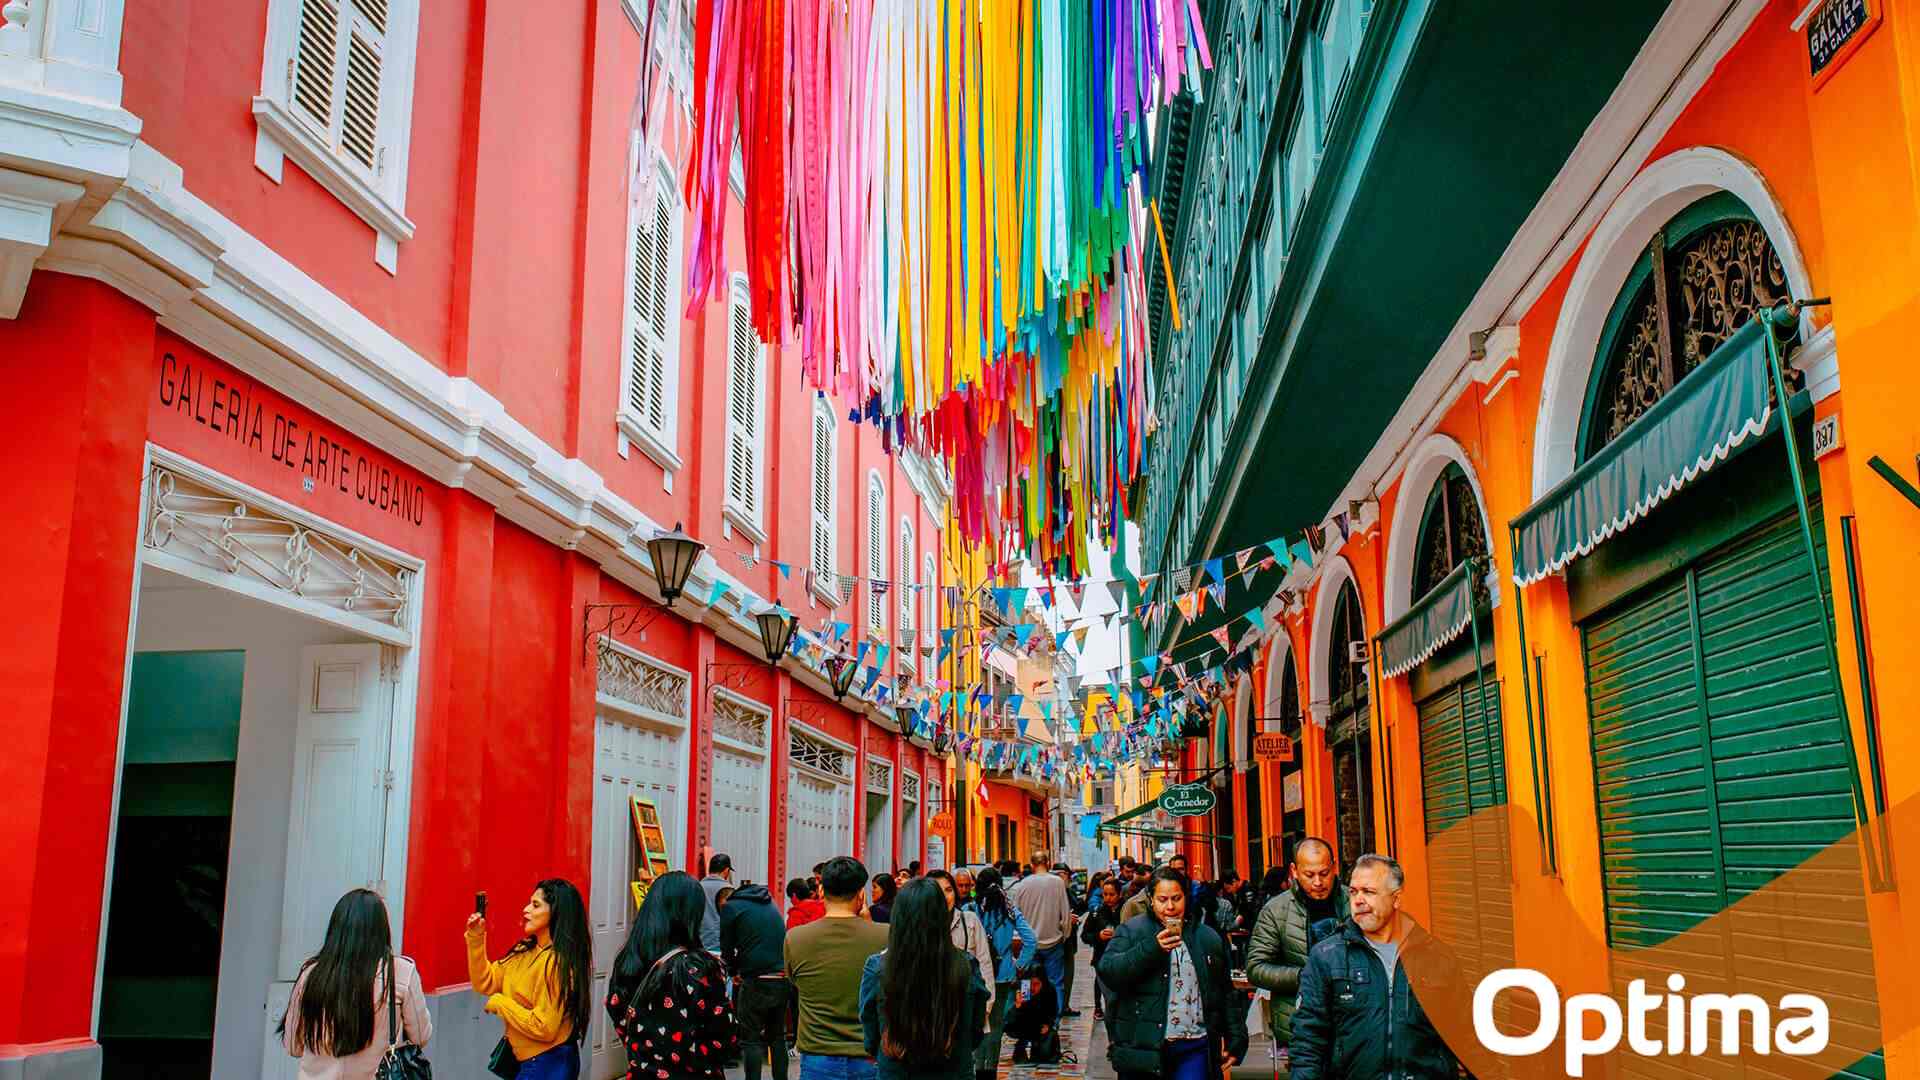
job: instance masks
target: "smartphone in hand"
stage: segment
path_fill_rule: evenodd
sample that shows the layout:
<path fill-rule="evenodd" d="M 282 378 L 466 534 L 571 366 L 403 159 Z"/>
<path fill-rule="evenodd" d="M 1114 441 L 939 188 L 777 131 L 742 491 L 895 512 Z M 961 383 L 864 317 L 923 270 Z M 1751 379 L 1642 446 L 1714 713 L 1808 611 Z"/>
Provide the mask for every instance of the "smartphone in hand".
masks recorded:
<path fill-rule="evenodd" d="M 487 910 L 487 893 L 483 890 L 475 893 L 475 905 L 474 910 L 476 914 L 485 917 Z"/>

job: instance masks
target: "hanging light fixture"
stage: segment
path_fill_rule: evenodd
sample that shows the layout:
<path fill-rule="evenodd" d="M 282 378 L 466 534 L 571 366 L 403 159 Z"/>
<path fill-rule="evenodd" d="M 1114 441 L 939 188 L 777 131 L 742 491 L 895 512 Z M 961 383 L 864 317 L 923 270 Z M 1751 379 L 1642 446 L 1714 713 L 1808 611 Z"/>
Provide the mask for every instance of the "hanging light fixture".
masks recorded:
<path fill-rule="evenodd" d="M 647 544 L 662 601 L 669 606 L 681 595 L 696 563 L 706 545 L 683 532 L 680 522 L 672 530 L 657 533 Z"/>
<path fill-rule="evenodd" d="M 769 665 L 776 664 L 788 651 L 797 629 L 797 616 L 774 605 L 756 615 L 758 630 L 764 654 Z"/>
<path fill-rule="evenodd" d="M 824 663 L 836 701 L 843 699 L 850 689 L 856 670 L 854 659 L 842 651 L 837 651 L 825 658 Z"/>

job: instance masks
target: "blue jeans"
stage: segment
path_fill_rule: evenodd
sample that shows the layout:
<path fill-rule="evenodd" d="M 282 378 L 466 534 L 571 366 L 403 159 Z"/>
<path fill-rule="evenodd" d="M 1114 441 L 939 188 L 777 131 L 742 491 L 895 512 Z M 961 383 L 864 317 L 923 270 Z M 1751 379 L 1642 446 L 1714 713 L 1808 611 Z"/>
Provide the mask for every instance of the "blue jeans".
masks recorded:
<path fill-rule="evenodd" d="M 520 1063 L 517 1080 L 578 1080 L 581 1070 L 579 1044 L 570 1040 Z"/>
<path fill-rule="evenodd" d="M 1063 939 L 1050 946 L 1038 949 L 1034 959 L 1042 965 L 1046 975 L 1053 987 L 1056 995 L 1058 1011 L 1064 1012 L 1067 1006 L 1066 995 L 1066 984 L 1067 942 Z"/>
<path fill-rule="evenodd" d="M 1163 1055 L 1164 1066 L 1163 1075 L 1164 1080 L 1209 1080 L 1210 1067 L 1209 1040 L 1205 1038 L 1171 1041 L 1166 1043 Z"/>
<path fill-rule="evenodd" d="M 800 1080 L 874 1080 L 876 1067 L 872 1059 L 861 1057 L 845 1057 L 802 1052 L 800 1056 Z"/>

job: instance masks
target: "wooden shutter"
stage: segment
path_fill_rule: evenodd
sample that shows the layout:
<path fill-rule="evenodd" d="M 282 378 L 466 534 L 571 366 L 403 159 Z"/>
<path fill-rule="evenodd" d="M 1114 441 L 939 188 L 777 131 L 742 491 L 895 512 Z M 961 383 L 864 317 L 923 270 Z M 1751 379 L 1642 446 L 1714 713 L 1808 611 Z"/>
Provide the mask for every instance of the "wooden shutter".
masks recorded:
<path fill-rule="evenodd" d="M 909 638 L 914 624 L 914 599 L 911 588 L 914 580 L 914 539 L 911 527 L 903 520 L 901 528 L 896 590 L 899 594 L 899 633 L 902 638 Z"/>
<path fill-rule="evenodd" d="M 754 522 L 759 520 L 760 457 L 759 406 L 758 399 L 761 383 L 759 368 L 761 348 L 753 329 L 747 300 L 736 291 L 730 304 L 730 354 L 728 392 L 726 499 Z"/>
<path fill-rule="evenodd" d="M 379 171 L 379 126 L 382 62 L 381 41 L 370 32 L 371 24 L 362 19 L 356 22 L 348 38 L 346 77 L 343 94 L 340 145 L 348 155 L 369 171 Z"/>
<path fill-rule="evenodd" d="M 870 630 L 876 634 L 884 632 L 884 602 L 873 584 L 885 579 L 884 520 L 884 489 L 878 479 L 870 479 L 868 491 L 868 511 L 867 515 L 868 549 L 869 604 L 868 619 Z"/>
<path fill-rule="evenodd" d="M 1495 969 L 1511 966 L 1513 954 L 1512 878 L 1504 818 L 1472 819 L 1470 814 L 1507 802 L 1498 701 L 1499 685 L 1488 671 L 1483 702 L 1477 679 L 1471 675 L 1418 704 L 1425 831 L 1429 841 L 1450 829 L 1454 831 L 1429 847 L 1431 931 L 1451 946 L 1466 972 L 1477 978 Z"/>
<path fill-rule="evenodd" d="M 921 632 L 921 640 L 930 640 L 939 628 L 937 599 L 940 591 L 935 557 L 930 553 L 925 556 L 923 569 L 922 588 L 925 601 L 925 619 Z M 920 644 L 916 641 L 915 648 Z"/>
<path fill-rule="evenodd" d="M 1731 931 L 1787 943 L 1822 943 L 1782 961 L 1781 981 L 1747 964 L 1732 989 L 1776 997 L 1782 990 L 1818 986 L 1822 995 L 1873 999 L 1873 979 L 1821 964 L 1851 950 L 1843 927 L 1867 925 L 1857 863 L 1836 874 L 1847 882 L 1816 910 L 1755 892 L 1855 830 L 1847 730 L 1832 689 L 1822 637 L 1832 610 L 1818 502 L 1813 523 L 1827 604 L 1815 605 L 1796 517 L 1792 512 L 1748 529 L 1739 540 L 1581 625 L 1599 816 L 1606 923 L 1615 985 L 1672 972 L 1725 979 L 1731 965 L 1710 938 L 1681 965 L 1666 956 L 1658 973 L 1623 959 L 1634 948 L 1663 942 L 1738 902 Z M 1832 1041 L 1860 1052 L 1848 1075 L 1886 1075 L 1870 1034 L 1836 1027 Z M 1647 1075 L 1654 1069 L 1628 1060 L 1622 1075 Z M 1656 1015 L 1648 1034 L 1665 1034 Z"/>
<path fill-rule="evenodd" d="M 331 133 L 336 69 L 341 14 L 337 0 L 301 0 L 300 22 L 290 74 L 290 94 L 295 111 L 327 133 Z"/>
<path fill-rule="evenodd" d="M 389 13 L 387 0 L 301 0 L 299 24 L 289 66 L 289 94 L 293 111 L 321 131 L 326 145 L 371 174 L 381 171 L 380 121 L 385 48 Z"/>
<path fill-rule="evenodd" d="M 833 481 L 834 453 L 833 417 L 826 410 L 817 407 L 813 415 L 813 455 L 810 552 L 812 570 L 829 588 L 832 584 L 823 580 L 834 573 Z"/>
<path fill-rule="evenodd" d="M 629 343 L 627 408 L 644 428 L 664 438 L 667 432 L 667 380 L 669 361 L 669 288 L 674 218 L 668 200 L 672 197 L 656 182 L 652 205 L 636 213 L 632 252 L 632 282 L 630 300 L 632 329 Z"/>

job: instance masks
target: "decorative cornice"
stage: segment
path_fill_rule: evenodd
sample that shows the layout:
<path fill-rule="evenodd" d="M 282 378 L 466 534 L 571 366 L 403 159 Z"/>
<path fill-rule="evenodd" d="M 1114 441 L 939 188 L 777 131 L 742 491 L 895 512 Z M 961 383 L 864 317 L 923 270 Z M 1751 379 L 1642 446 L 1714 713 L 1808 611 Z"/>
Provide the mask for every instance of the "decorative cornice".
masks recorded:
<path fill-rule="evenodd" d="M 50 217 L 48 244 L 32 265 L 102 281 L 155 311 L 160 323 L 284 394 L 301 401 L 445 486 L 471 491 L 516 525 L 591 559 L 610 577 L 646 594 L 655 592 L 645 542 L 662 527 L 616 492 L 583 460 L 565 457 L 519 422 L 491 393 L 469 379 L 451 377 L 185 188 L 182 169 L 136 137 L 141 122 L 130 113 L 8 85 L 0 103 L 0 143 L 35 189 L 78 200 L 70 214 Z M 696 567 L 679 610 L 735 646 L 757 653 L 759 640 L 751 615 L 767 602 L 707 554 Z M 789 655 L 779 663 L 797 681 L 831 699 L 825 677 Z M 850 696 L 839 705 L 888 726 L 893 720 L 879 704 Z M 711 607 L 697 601 L 722 580 L 731 586 L 721 603 Z"/>

